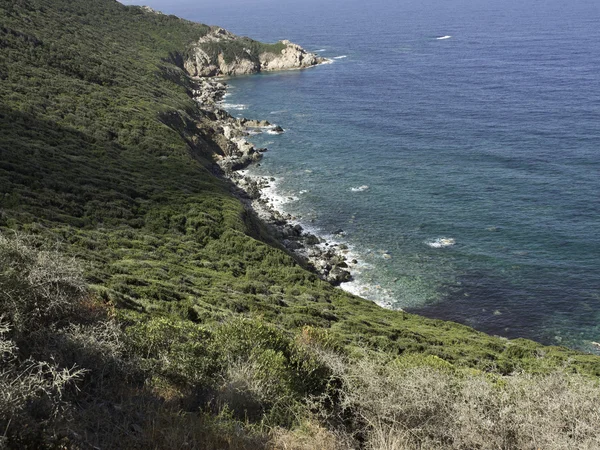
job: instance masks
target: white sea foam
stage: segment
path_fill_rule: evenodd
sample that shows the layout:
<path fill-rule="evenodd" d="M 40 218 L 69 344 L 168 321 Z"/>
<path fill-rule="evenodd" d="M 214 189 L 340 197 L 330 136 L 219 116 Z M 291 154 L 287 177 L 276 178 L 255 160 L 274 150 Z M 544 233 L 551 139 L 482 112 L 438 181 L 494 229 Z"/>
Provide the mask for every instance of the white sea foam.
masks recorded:
<path fill-rule="evenodd" d="M 453 36 L 447 35 L 445 36 L 438 37 L 435 39 L 440 40 L 444 40 L 449 39 Z"/>
<path fill-rule="evenodd" d="M 267 131 L 266 129 L 266 133 L 272 135 L 279 135 L 283 133 L 284 132 L 278 131 L 276 131 L 272 129 L 268 129 Z"/>
<path fill-rule="evenodd" d="M 336 60 L 347 58 L 347 55 L 343 55 L 334 57 L 332 58 Z"/>
<path fill-rule="evenodd" d="M 306 190 L 302 190 L 298 192 L 300 193 L 298 194 L 305 194 L 310 191 Z"/>
<path fill-rule="evenodd" d="M 305 232 L 322 237 L 328 245 L 324 243 L 317 245 L 323 250 L 337 247 L 340 252 L 344 254 L 350 270 L 354 278 L 348 282 L 342 283 L 340 287 L 344 290 L 371 300 L 386 308 L 393 308 L 395 304 L 394 293 L 376 280 L 364 280 L 362 275 L 373 271 L 376 267 L 367 261 L 360 255 L 365 252 L 358 251 L 350 242 L 346 241 L 343 234 L 332 234 L 324 232 L 310 223 L 299 221 Z M 271 207 L 284 214 L 293 214 L 293 206 L 290 210 L 290 205 L 299 198 L 298 196 L 310 191 L 302 190 L 296 195 L 281 190 L 282 177 L 263 177 L 263 180 L 268 181 L 268 185 L 262 189 L 262 198 L 267 200 Z M 388 259 L 392 256 L 386 251 L 379 251 L 382 258 Z M 253 171 L 247 169 L 239 172 L 244 175 L 249 174 Z M 344 244 L 348 247 L 343 250 L 339 249 L 340 244 Z M 312 172 L 309 168 L 304 172 Z M 368 188 L 366 185 L 360 188 Z"/>
<path fill-rule="evenodd" d="M 448 238 L 442 237 L 425 243 L 430 247 L 435 248 L 442 248 L 449 247 L 455 245 L 456 242 L 454 238 Z"/>
<path fill-rule="evenodd" d="M 248 105 L 242 104 L 238 104 L 222 103 L 221 105 L 224 109 L 237 110 L 246 110 L 248 107 Z"/>
<path fill-rule="evenodd" d="M 363 186 L 355 187 L 351 188 L 350 190 L 353 192 L 360 192 L 365 191 L 369 189 L 369 186 L 367 185 L 361 185 Z"/>
<path fill-rule="evenodd" d="M 276 179 L 274 181 L 270 180 L 268 186 L 262 189 L 262 197 L 268 200 L 276 210 L 285 213 L 285 209 L 281 207 L 290 201 L 285 195 L 284 195 L 279 192 L 278 184 L 280 183 L 281 179 L 272 177 Z"/>
<path fill-rule="evenodd" d="M 359 262 L 358 266 L 351 266 L 350 269 L 353 275 L 354 279 L 348 282 L 342 283 L 340 286 L 343 290 L 350 293 L 370 300 L 385 308 L 401 310 L 400 308 L 394 308 L 394 294 L 390 290 L 383 287 L 381 285 L 370 282 L 365 282 L 361 281 L 361 272 L 366 269 L 368 271 L 373 269 L 373 266 Z"/>
<path fill-rule="evenodd" d="M 279 114 L 284 113 L 289 111 L 286 110 L 280 110 L 276 111 L 272 111 L 269 113 L 274 115 L 276 114 Z"/>
<path fill-rule="evenodd" d="M 320 50 L 316 50 L 313 52 L 317 53 L 326 51 L 326 49 L 318 49 Z"/>

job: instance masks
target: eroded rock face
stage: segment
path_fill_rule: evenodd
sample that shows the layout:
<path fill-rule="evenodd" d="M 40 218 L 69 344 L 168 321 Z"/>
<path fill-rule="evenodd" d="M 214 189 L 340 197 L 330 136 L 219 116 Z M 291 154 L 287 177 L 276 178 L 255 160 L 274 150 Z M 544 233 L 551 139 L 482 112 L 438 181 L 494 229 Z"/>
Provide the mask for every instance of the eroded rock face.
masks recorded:
<path fill-rule="evenodd" d="M 184 63 L 184 68 L 188 74 L 194 77 L 208 77 L 222 75 L 240 75 L 251 74 L 263 71 L 286 70 L 298 69 L 312 67 L 327 60 L 307 51 L 298 45 L 286 40 L 280 41 L 284 46 L 280 53 L 268 52 L 256 54 L 249 48 L 244 48 L 243 44 L 247 41 L 221 28 L 216 27 L 198 41 L 191 49 L 191 55 Z M 232 58 L 226 58 L 222 51 L 217 54 L 214 46 L 218 44 L 222 44 L 222 47 L 235 46 L 238 53 Z M 238 43 L 233 41 L 239 41 L 242 45 L 241 55 Z M 209 50 L 211 45 L 214 50 Z"/>
<path fill-rule="evenodd" d="M 311 67 L 323 62 L 324 62 L 324 58 L 319 57 L 313 53 L 309 53 L 300 46 L 289 41 L 285 40 L 280 42 L 286 46 L 281 52 L 280 54 L 268 53 L 263 53 L 259 56 L 260 62 L 260 67 L 262 71 L 286 70 Z"/>
<path fill-rule="evenodd" d="M 192 57 L 184 62 L 184 68 L 187 73 L 193 77 L 209 77 L 218 75 L 220 73 L 220 69 L 217 65 L 212 63 L 211 59 L 207 53 L 199 47 L 195 47 L 193 51 Z"/>
<path fill-rule="evenodd" d="M 222 54 L 218 54 L 218 66 L 219 74 L 226 75 L 246 75 L 256 73 L 260 71 L 260 65 L 256 62 L 250 59 L 242 58 L 236 58 L 234 61 L 227 63 L 224 58 Z"/>

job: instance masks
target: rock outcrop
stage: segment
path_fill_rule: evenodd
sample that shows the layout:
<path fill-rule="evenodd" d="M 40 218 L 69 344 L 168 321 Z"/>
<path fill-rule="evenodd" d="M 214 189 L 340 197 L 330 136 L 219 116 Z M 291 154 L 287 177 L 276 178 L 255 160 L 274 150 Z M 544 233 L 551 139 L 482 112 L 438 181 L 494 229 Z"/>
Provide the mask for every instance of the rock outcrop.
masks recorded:
<path fill-rule="evenodd" d="M 241 75 L 257 73 L 263 71 L 288 70 L 306 68 L 326 62 L 327 60 L 307 51 L 300 46 L 287 40 L 280 41 L 276 44 L 262 44 L 251 39 L 237 36 L 219 27 L 215 27 L 192 46 L 189 57 L 184 61 L 184 68 L 191 77 L 206 77 L 222 75 Z"/>
<path fill-rule="evenodd" d="M 278 54 L 264 52 L 259 55 L 260 67 L 261 71 L 287 70 L 311 67 L 317 65 L 327 60 L 312 53 L 308 52 L 300 46 L 287 40 L 279 41 L 286 47 Z"/>

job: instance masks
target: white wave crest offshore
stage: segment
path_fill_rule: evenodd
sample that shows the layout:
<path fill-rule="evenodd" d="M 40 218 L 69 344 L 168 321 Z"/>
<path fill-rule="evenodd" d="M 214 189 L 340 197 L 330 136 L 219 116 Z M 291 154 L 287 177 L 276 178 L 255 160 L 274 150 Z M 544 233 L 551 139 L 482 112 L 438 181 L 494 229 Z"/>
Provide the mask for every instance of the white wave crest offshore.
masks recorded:
<path fill-rule="evenodd" d="M 367 185 L 361 185 L 363 186 L 355 187 L 351 188 L 350 190 L 353 192 L 360 192 L 365 191 L 369 189 L 369 186 Z"/>
<path fill-rule="evenodd" d="M 339 56 L 333 57 L 334 60 L 337 60 L 347 58 L 347 55 L 343 55 Z"/>
<path fill-rule="evenodd" d="M 453 36 L 447 35 L 445 36 L 438 37 L 435 39 L 440 40 L 444 40 L 449 39 Z"/>
<path fill-rule="evenodd" d="M 449 247 L 455 245 L 456 242 L 454 238 L 445 238 L 441 237 L 443 238 L 438 238 L 432 241 L 426 242 L 426 243 L 429 247 L 436 248 L 444 248 Z"/>

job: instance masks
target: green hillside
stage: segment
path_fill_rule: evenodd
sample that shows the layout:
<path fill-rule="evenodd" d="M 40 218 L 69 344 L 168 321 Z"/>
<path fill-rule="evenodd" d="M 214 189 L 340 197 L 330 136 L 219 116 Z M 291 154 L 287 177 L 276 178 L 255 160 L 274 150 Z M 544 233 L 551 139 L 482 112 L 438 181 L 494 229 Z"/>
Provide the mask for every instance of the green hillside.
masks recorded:
<path fill-rule="evenodd" d="M 457 324 L 387 310 L 333 287 L 302 267 L 268 233 L 256 217 L 233 195 L 234 187 L 220 176 L 212 157 L 221 152 L 214 114 L 202 110 L 191 97 L 192 83 L 182 69 L 189 45 L 209 31 L 207 26 L 122 5 L 114 0 L 0 0 L 0 317 L 1 370 L 0 448 L 169 448 L 313 448 L 314 441 L 333 448 L 374 448 L 374 421 L 400 412 L 371 416 L 365 399 L 351 396 L 377 378 L 392 389 L 399 376 L 442 377 L 456 393 L 469 383 L 491 385 L 500 392 L 548 384 L 550 379 L 575 396 L 596 392 L 600 358 L 559 347 L 545 347 L 530 341 L 492 337 Z M 436 437 L 427 430 L 402 447 L 490 448 L 473 444 L 461 447 L 457 436 Z M 583 426 L 574 431 L 554 430 L 579 442 L 595 442 L 598 436 Z M 497 448 L 516 448 L 517 440 Z M 368 362 L 369 369 L 354 373 Z"/>

